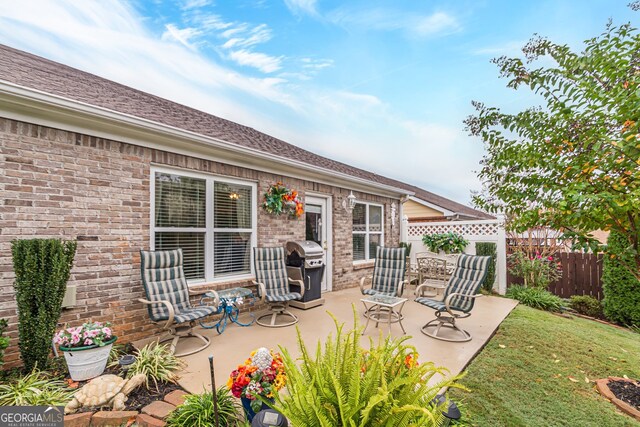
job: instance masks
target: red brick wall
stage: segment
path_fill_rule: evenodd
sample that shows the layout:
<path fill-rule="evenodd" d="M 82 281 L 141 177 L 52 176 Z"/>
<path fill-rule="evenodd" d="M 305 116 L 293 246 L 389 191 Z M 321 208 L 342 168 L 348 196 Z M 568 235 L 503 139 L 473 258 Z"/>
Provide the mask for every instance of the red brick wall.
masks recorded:
<path fill-rule="evenodd" d="M 134 341 L 158 332 L 159 328 L 149 321 L 145 308 L 136 300 L 144 295 L 139 274 L 139 250 L 149 248 L 150 195 L 149 186 L 150 164 L 166 165 L 250 180 L 258 183 L 258 203 L 270 184 L 281 181 L 290 188 L 297 189 L 304 199 L 305 190 L 333 195 L 333 290 L 357 286 L 357 280 L 368 272 L 354 269 L 352 261 L 351 216 L 342 209 L 342 200 L 349 190 L 288 177 L 275 175 L 220 163 L 0 118 L 0 318 L 8 318 L 11 343 L 5 355 L 6 367 L 20 363 L 17 345 L 17 323 L 10 244 L 15 238 L 51 237 L 78 240 L 78 247 L 70 282 L 77 285 L 77 307 L 63 311 L 61 322 L 76 324 L 88 319 L 110 321 L 122 342 Z M 258 246 L 283 245 L 286 241 L 305 239 L 304 221 L 272 216 L 258 208 Z M 399 223 L 392 230 L 390 218 L 390 204 L 395 200 L 357 193 L 358 200 L 367 200 L 385 204 L 385 245 L 397 246 L 399 237 Z M 219 288 L 247 283 L 226 283 L 214 285 Z"/>

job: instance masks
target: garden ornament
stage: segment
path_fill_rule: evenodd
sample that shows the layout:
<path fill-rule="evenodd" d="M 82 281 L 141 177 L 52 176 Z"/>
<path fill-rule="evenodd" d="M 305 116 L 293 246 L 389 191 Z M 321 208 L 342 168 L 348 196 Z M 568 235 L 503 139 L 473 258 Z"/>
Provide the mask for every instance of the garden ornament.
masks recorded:
<path fill-rule="evenodd" d="M 75 394 L 73 398 L 65 407 L 65 414 L 73 413 L 82 407 L 92 407 L 111 406 L 113 410 L 124 410 L 128 394 L 132 392 L 137 387 L 146 382 L 146 375 L 142 374 L 138 374 L 129 379 L 125 379 L 118 376 L 109 374 L 98 377 L 90 381 L 79 390 Z"/>

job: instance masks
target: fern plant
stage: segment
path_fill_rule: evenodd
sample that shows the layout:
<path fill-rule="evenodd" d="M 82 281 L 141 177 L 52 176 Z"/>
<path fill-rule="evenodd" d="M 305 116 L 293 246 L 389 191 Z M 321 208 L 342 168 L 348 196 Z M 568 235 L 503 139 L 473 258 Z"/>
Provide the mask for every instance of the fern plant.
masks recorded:
<path fill-rule="evenodd" d="M 287 393 L 276 395 L 275 409 L 289 419 L 291 425 L 311 427 L 318 426 L 358 426 L 362 427 L 403 426 L 438 426 L 442 421 L 442 407 L 437 407 L 431 402 L 442 387 L 454 385 L 455 378 L 446 378 L 447 369 L 435 367 L 433 363 L 417 363 L 417 351 L 405 342 L 411 337 L 379 339 L 377 343 L 370 339 L 368 351 L 360 346 L 362 328 L 358 326 L 357 315 L 354 307 L 354 328 L 348 332 L 332 315 L 336 328 L 335 335 L 329 336 L 324 346 L 318 343 L 315 353 L 311 353 L 304 343 L 298 328 L 298 344 L 301 354 L 299 365 L 286 348 L 280 347 L 287 375 Z M 438 382 L 429 382 L 435 375 L 441 375 L 445 378 Z"/>

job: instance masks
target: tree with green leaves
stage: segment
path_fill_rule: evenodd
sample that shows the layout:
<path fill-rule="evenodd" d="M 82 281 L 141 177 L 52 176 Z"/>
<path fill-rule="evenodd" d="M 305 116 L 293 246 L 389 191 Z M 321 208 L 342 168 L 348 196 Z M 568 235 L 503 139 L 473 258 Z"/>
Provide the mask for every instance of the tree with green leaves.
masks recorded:
<path fill-rule="evenodd" d="M 539 96 L 543 103 L 513 114 L 473 101 L 477 113 L 465 120 L 467 131 L 485 141 L 486 151 L 479 175 L 485 191 L 474 196 L 476 206 L 491 212 L 504 212 L 511 218 L 509 225 L 515 232 L 542 225 L 558 230 L 577 247 L 596 252 L 605 248 L 592 234 L 595 230 L 615 230 L 625 236 L 628 252 L 633 254 L 627 268 L 640 278 L 640 37 L 638 31 L 629 24 L 614 26 L 610 21 L 602 35 L 585 41 L 584 51 L 577 53 L 567 47 L 536 35 L 523 49 L 524 59 L 502 57 L 492 60 L 498 65 L 501 76 L 509 79 L 507 86 L 514 89 L 526 88 Z"/>

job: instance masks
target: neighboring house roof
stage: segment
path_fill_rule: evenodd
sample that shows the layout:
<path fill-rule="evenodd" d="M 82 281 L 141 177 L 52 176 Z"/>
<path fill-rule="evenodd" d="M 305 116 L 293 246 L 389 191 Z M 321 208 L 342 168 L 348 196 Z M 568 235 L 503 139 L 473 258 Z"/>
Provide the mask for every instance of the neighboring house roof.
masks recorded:
<path fill-rule="evenodd" d="M 415 194 L 422 199 L 455 212 L 479 212 L 472 209 L 414 186 L 336 161 L 316 154 L 248 127 L 162 98 L 68 66 L 0 44 L 0 80 L 8 83 L 65 99 L 161 124 L 230 143 L 240 147 L 244 147 L 274 156 L 283 157 L 318 168 L 362 179 L 369 182 L 383 185 L 409 195 Z"/>
<path fill-rule="evenodd" d="M 441 208 L 445 211 L 445 216 L 450 217 L 459 217 L 459 219 L 495 219 L 495 217 L 491 215 L 438 195 L 415 186 L 409 186 L 409 189 L 415 193 L 412 199 L 417 199 L 417 201 L 424 201 L 427 206 L 434 208 Z"/>

